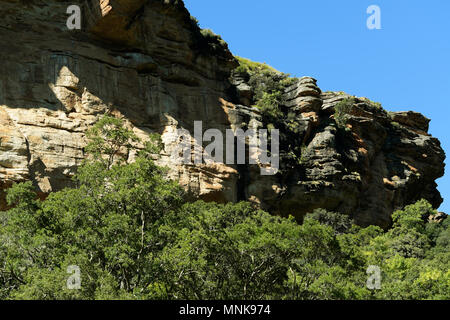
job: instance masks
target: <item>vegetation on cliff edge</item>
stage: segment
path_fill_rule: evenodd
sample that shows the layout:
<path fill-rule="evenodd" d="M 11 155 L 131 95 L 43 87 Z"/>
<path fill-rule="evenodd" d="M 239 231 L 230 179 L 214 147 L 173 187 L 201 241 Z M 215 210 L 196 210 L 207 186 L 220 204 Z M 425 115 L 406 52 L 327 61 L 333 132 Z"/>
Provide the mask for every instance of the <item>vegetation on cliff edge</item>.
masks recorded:
<path fill-rule="evenodd" d="M 283 167 L 281 171 L 294 168 L 301 162 L 302 156 L 302 147 L 303 143 L 301 133 L 301 126 L 295 112 L 284 107 L 284 99 L 287 88 L 293 84 L 297 79 L 292 77 L 288 74 L 280 72 L 267 64 L 263 63 L 254 62 L 248 59 L 236 57 L 240 65 L 234 71 L 235 74 L 244 78 L 253 91 L 253 105 L 261 111 L 262 119 L 265 126 L 269 129 L 278 128 L 280 132 L 280 155 L 282 159 Z"/>
<path fill-rule="evenodd" d="M 158 148 L 157 143 L 150 143 L 139 153 L 134 163 L 119 162 L 119 149 L 101 144 L 120 141 L 126 155 L 137 140 L 119 120 L 105 117 L 92 132 L 89 149 L 95 153 L 80 168 L 76 177 L 77 187 L 53 193 L 44 201 L 37 200 L 31 182 L 17 184 L 8 190 L 7 202 L 14 208 L 0 214 L 0 299 L 450 299 L 450 219 L 431 223 L 428 217 L 437 213 L 424 199 L 393 214 L 393 227 L 386 232 L 377 227 L 360 228 L 354 225 L 349 216 L 320 210 L 306 216 L 301 226 L 292 218 L 275 217 L 244 202 L 226 205 L 200 202 L 185 203 L 183 190 L 174 182 L 164 178 L 164 169 L 155 165 L 151 156 Z M 366 270 L 371 264 L 381 268 L 381 289 L 368 290 Z M 69 289 L 71 276 L 69 266 L 79 267 L 81 283 L 78 290 Z"/>

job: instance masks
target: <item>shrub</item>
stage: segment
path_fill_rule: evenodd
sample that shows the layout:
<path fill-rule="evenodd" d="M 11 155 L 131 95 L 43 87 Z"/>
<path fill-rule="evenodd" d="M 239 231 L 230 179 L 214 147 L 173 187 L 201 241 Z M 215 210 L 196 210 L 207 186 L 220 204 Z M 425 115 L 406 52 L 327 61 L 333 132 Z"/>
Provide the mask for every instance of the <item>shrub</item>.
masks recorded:
<path fill-rule="evenodd" d="M 353 224 L 353 220 L 347 215 L 339 213 L 333 212 L 328 211 L 323 209 L 316 209 L 313 213 L 307 214 L 305 219 L 310 219 L 315 220 L 319 222 L 324 225 L 332 227 L 336 234 L 347 233 L 351 228 Z"/>
<path fill-rule="evenodd" d="M 228 50 L 228 44 L 224 41 L 220 35 L 215 34 L 212 30 L 208 29 L 203 29 L 199 28 L 197 23 L 191 19 L 190 22 L 194 29 L 193 38 L 194 43 L 193 44 L 194 49 L 196 49 L 198 53 L 203 54 L 220 56 L 224 56 L 228 59 L 230 54 Z"/>
<path fill-rule="evenodd" d="M 200 28 L 199 26 L 199 22 L 197 18 L 191 15 L 190 17 L 190 21 L 194 28 Z"/>
<path fill-rule="evenodd" d="M 215 34 L 211 29 L 201 29 L 201 33 L 204 38 L 208 43 L 213 44 L 219 45 L 222 47 L 226 47 L 227 45 L 220 35 Z"/>
<path fill-rule="evenodd" d="M 336 103 L 334 117 L 336 123 L 339 128 L 345 128 L 345 126 L 348 120 L 349 116 L 349 114 L 351 111 L 355 102 L 355 100 L 352 96 L 352 98 L 346 98 L 338 103 L 337 105 Z"/>
<path fill-rule="evenodd" d="M 268 71 L 272 73 L 282 73 L 265 63 L 261 63 L 252 61 L 243 57 L 235 56 L 239 63 L 239 66 L 235 71 L 239 73 L 243 73 L 250 74 L 256 72 L 261 72 Z"/>

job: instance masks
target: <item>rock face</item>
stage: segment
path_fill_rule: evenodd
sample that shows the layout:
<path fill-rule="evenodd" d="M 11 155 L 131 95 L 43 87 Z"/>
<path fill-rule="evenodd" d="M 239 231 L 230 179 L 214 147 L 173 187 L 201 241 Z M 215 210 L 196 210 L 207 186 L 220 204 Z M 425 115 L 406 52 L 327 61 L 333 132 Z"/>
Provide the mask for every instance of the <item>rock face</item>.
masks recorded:
<path fill-rule="evenodd" d="M 318 207 L 351 213 L 360 225 L 377 224 L 387 228 L 393 210 L 422 198 L 427 199 L 437 208 L 442 201 L 434 181 L 444 173 L 444 153 L 438 140 L 427 134 L 429 120 L 415 112 L 388 113 L 362 98 L 355 99 L 347 130 L 340 130 L 333 119 L 334 107 L 348 95 L 334 92 L 322 93 L 314 79 L 306 77 L 297 80 L 285 93 L 285 107 L 294 113 L 300 126 L 298 142 L 305 145 L 301 163 L 293 169 L 285 170 L 282 162 L 280 172 L 273 176 L 262 176 L 258 166 L 215 163 L 192 165 L 175 163 L 170 156 L 178 144 L 176 130 L 182 128 L 194 133 L 194 121 L 202 121 L 203 130 L 214 128 L 226 134 L 224 130 L 264 126 L 259 111 L 252 107 L 252 87 L 242 78 L 230 76 L 237 63 L 225 44 L 216 38 L 203 36 L 180 0 L 93 0 L 81 1 L 0 0 L 0 114 L 0 179 L 2 192 L 14 182 L 32 180 L 41 197 L 70 185 L 77 167 L 84 158 L 85 132 L 105 111 L 123 117 L 129 126 L 143 139 L 153 132 L 160 133 L 165 146 L 158 162 L 170 168 L 169 176 L 179 181 L 194 197 L 217 202 L 249 200 L 276 214 L 301 216 Z M 67 30 L 67 6 L 77 4 L 81 7 L 82 30 Z M 0 207 L 5 208 L 4 199 Z"/>
<path fill-rule="evenodd" d="M 67 7 L 77 1 L 1 1 L 0 10 L 3 18 L 0 23 L 1 57 L 0 72 L 1 179 L 4 188 L 16 181 L 32 179 L 42 196 L 71 184 L 70 180 L 84 156 L 85 132 L 99 116 L 107 111 L 123 116 L 140 137 L 152 132 L 162 133 L 163 140 L 170 142 L 175 128 L 182 127 L 192 132 L 194 120 L 202 120 L 205 126 L 222 129 L 229 127 L 227 96 L 226 92 L 230 86 L 227 79 L 236 62 L 228 50 L 214 52 L 214 47 L 198 40 L 199 32 L 191 22 L 189 14 L 180 1 L 78 1 L 82 14 L 83 29 L 71 31 L 66 28 Z M 223 165 L 190 167 L 173 165 L 168 157 L 174 144 L 167 143 L 160 162 L 173 168 L 170 174 L 197 196 L 220 201 L 236 201 L 234 190 L 238 175 L 236 169 Z"/>

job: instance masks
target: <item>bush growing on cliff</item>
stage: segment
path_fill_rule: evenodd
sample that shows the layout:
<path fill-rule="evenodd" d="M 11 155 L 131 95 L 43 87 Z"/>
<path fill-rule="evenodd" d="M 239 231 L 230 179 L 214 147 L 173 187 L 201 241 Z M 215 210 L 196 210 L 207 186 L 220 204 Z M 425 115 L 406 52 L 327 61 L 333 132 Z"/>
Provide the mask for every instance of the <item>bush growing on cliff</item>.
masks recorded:
<path fill-rule="evenodd" d="M 338 127 L 341 128 L 345 128 L 346 125 L 348 120 L 348 116 L 352 109 L 355 102 L 355 98 L 346 98 L 337 104 L 336 103 L 335 109 L 334 118 Z"/>
<path fill-rule="evenodd" d="M 228 51 L 228 44 L 224 41 L 220 35 L 215 34 L 212 30 L 208 29 L 200 29 L 197 24 L 194 28 L 195 28 L 193 45 L 195 49 L 197 49 L 199 54 L 216 55 L 220 56 L 223 55 L 231 55 Z M 192 24 L 196 24 L 193 21 Z"/>
<path fill-rule="evenodd" d="M 307 216 L 301 226 L 292 218 L 275 217 L 246 203 L 220 205 L 215 203 L 184 203 L 182 188 L 164 177 L 165 170 L 155 165 L 150 156 L 159 149 L 153 143 L 140 152 L 134 164 L 114 161 L 110 164 L 102 159 L 108 159 L 107 149 L 94 135 L 91 140 L 102 157 L 93 157 L 82 165 L 76 177 L 77 187 L 53 193 L 44 201 L 37 200 L 31 183 L 16 184 L 8 190 L 7 201 L 13 208 L 0 214 L 0 299 L 398 299 L 449 299 L 450 283 L 449 260 L 450 218 L 440 223 L 427 221 L 428 216 L 436 213 L 425 200 L 395 212 L 393 228 L 385 232 L 377 227 L 360 228 L 353 225 L 348 216 L 319 209 Z M 97 134 L 123 138 L 124 148 L 132 148 L 132 136 L 120 120 L 106 117 L 99 122 Z M 382 271 L 382 290 L 371 291 L 366 286 L 368 265 L 378 265 Z M 81 289 L 69 291 L 67 268 L 76 265 L 81 270 Z"/>
<path fill-rule="evenodd" d="M 210 29 L 201 29 L 201 33 L 203 37 L 207 40 L 208 43 L 212 44 L 216 44 L 223 48 L 227 46 L 227 43 L 223 40 L 221 36 L 216 34 Z"/>
<path fill-rule="evenodd" d="M 190 16 L 190 21 L 191 25 L 195 28 L 200 29 L 199 22 L 199 20 L 195 17 L 191 15 Z"/>
<path fill-rule="evenodd" d="M 236 57 L 240 65 L 233 71 L 247 77 L 249 85 L 253 88 L 254 94 L 253 98 L 258 108 L 260 106 L 259 102 L 266 95 L 272 95 L 276 97 L 276 101 L 272 102 L 279 105 L 281 102 L 282 94 L 287 86 L 291 84 L 294 79 L 288 77 L 289 75 L 281 72 L 264 63 L 254 62 L 246 58 Z"/>
<path fill-rule="evenodd" d="M 234 71 L 244 75 L 246 74 L 249 75 L 256 72 L 256 73 L 263 72 L 267 71 L 273 73 L 282 73 L 265 63 L 261 63 L 252 61 L 243 57 L 235 56 L 239 63 L 239 66 Z"/>
<path fill-rule="evenodd" d="M 277 120 L 284 116 L 279 106 L 279 102 L 281 99 L 281 93 L 279 92 L 270 93 L 264 92 L 261 98 L 257 101 L 257 106 L 267 120 L 269 120 L 267 125 L 270 126 L 275 127 Z"/>
<path fill-rule="evenodd" d="M 240 65 L 234 72 L 244 78 L 252 89 L 254 106 L 260 110 L 263 122 L 267 128 L 275 128 L 280 130 L 280 136 L 281 156 L 286 167 L 295 167 L 301 155 L 301 144 L 297 143 L 299 139 L 298 134 L 299 125 L 297 119 L 292 112 L 283 108 L 285 101 L 283 101 L 285 90 L 297 80 L 286 74 L 278 71 L 265 63 L 254 62 L 248 59 L 236 57 Z"/>
<path fill-rule="evenodd" d="M 193 38 L 193 48 L 197 50 L 199 54 L 220 55 L 228 52 L 228 44 L 223 40 L 221 36 L 215 33 L 210 29 L 202 29 L 197 18 L 191 15 L 186 19 L 186 23 L 191 27 Z"/>

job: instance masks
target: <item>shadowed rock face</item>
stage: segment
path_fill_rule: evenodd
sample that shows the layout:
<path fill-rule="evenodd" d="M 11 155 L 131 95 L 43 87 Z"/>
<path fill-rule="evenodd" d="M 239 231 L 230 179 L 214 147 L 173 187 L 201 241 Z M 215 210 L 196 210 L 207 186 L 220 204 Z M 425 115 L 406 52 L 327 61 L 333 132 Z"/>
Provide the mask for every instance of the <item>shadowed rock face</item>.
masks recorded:
<path fill-rule="evenodd" d="M 356 99 L 349 123 L 349 130 L 340 130 L 333 121 L 334 106 L 347 95 L 336 93 L 322 93 L 314 79 L 306 77 L 297 80 L 285 93 L 286 107 L 296 113 L 300 127 L 298 143 L 305 145 L 302 162 L 293 168 L 285 168 L 282 161 L 280 173 L 274 176 L 261 176 L 258 165 L 235 165 L 217 164 L 181 165 L 173 162 L 169 156 L 177 145 L 175 130 L 181 127 L 193 133 L 194 121 L 202 121 L 203 129 L 216 128 L 225 134 L 225 130 L 264 125 L 257 109 L 251 107 L 252 88 L 245 80 L 229 76 L 237 64 L 227 47 L 209 42 L 202 37 L 180 0 L 148 0 L 24 1 L 0 0 L 0 124 L 0 179 L 2 192 L 14 182 L 32 179 L 41 197 L 71 184 L 71 178 L 84 157 L 85 132 L 106 110 L 125 118 L 128 126 L 144 139 L 152 132 L 161 133 L 165 147 L 157 162 L 170 168 L 169 176 L 177 180 L 196 198 L 220 202 L 249 200 L 274 213 L 283 215 L 292 214 L 299 217 L 318 207 L 351 213 L 360 225 L 376 224 L 387 228 L 393 210 L 422 198 L 429 200 L 436 208 L 442 202 L 434 181 L 444 173 L 444 153 L 438 140 L 427 134 L 429 120 L 415 112 L 389 113 L 361 98 Z M 67 6 L 78 3 L 82 9 L 82 31 L 70 31 L 66 28 Z"/>
<path fill-rule="evenodd" d="M 427 134 L 429 120 L 417 112 L 387 112 L 366 98 L 355 98 L 346 128 L 339 128 L 334 121 L 335 106 L 341 101 L 352 96 L 342 93 L 330 92 L 324 93 L 317 87 L 315 79 L 305 77 L 298 80 L 286 90 L 283 110 L 295 112 L 299 129 L 295 143 L 302 146 L 301 162 L 293 167 L 287 167 L 282 157 L 279 175 L 272 177 L 260 177 L 256 171 L 247 169 L 246 198 L 261 203 L 262 207 L 270 211 L 281 215 L 292 214 L 299 217 L 318 208 L 350 213 L 358 224 L 365 225 L 376 224 L 385 228 L 390 225 L 392 212 L 423 198 L 438 207 L 442 202 L 435 180 L 443 175 L 445 155 L 438 140 Z M 238 84 L 238 97 L 240 87 L 248 91 L 253 89 L 236 75 Z"/>

